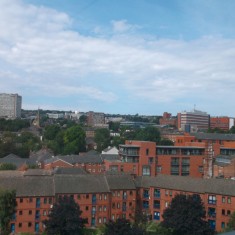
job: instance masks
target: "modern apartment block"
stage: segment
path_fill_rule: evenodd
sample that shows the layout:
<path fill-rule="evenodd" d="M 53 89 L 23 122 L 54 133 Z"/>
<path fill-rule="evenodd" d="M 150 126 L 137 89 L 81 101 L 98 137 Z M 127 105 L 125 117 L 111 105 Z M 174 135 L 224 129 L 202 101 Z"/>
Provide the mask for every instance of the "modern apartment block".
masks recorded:
<path fill-rule="evenodd" d="M 20 118 L 21 116 L 22 101 L 22 97 L 17 94 L 10 94 L 0 93 L 0 117 L 13 118 Z"/>
<path fill-rule="evenodd" d="M 11 221 L 11 234 L 19 234 L 24 232 L 40 234 L 45 228 L 43 222 L 46 219 L 58 197 L 66 195 L 73 198 L 79 204 L 82 211 L 82 217 L 88 221 L 86 227 L 98 227 L 110 220 L 115 220 L 119 218 L 126 218 L 132 220 L 137 207 L 141 209 L 148 215 L 149 219 L 158 222 L 163 220 L 162 216 L 164 211 L 170 204 L 176 194 L 196 194 L 201 197 L 205 207 L 206 213 L 206 219 L 209 223 L 211 227 L 217 231 L 223 230 L 228 222 L 230 216 L 235 210 L 235 181 L 231 180 L 217 179 L 203 179 L 178 176 L 160 175 L 152 177 L 146 176 L 132 177 L 126 174 L 103 175 L 73 174 L 73 172 L 66 171 L 62 174 L 56 174 L 55 172 L 35 169 L 24 172 L 14 171 L 4 171 L 0 172 L 0 187 L 4 189 L 15 189 L 17 198 L 17 210 Z"/>
<path fill-rule="evenodd" d="M 188 132 L 196 132 L 199 130 L 206 130 L 209 128 L 210 116 L 205 112 L 200 111 L 196 110 L 194 110 L 190 112 L 185 111 L 180 113 L 178 113 L 178 129 L 181 130 Z"/>

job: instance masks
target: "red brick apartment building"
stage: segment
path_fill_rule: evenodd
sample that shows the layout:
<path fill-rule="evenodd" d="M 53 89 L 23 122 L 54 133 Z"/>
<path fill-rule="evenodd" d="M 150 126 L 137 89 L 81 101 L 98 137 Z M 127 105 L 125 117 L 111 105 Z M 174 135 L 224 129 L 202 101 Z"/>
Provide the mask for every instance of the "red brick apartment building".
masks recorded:
<path fill-rule="evenodd" d="M 21 232 L 40 233 L 45 229 L 43 223 L 52 208 L 54 203 L 59 196 L 67 195 L 74 198 L 77 203 L 79 204 L 82 211 L 82 217 L 88 219 L 87 227 L 96 227 L 106 223 L 109 219 L 124 218 L 130 219 L 134 217 L 136 202 L 136 188 L 131 176 L 109 175 L 111 176 L 82 174 L 69 174 L 69 171 L 65 174 L 55 174 L 51 171 L 39 170 L 30 170 L 29 173 L 18 172 L 0 172 L 0 187 L 4 189 L 15 189 L 17 196 L 17 210 L 11 221 L 11 232 L 14 234 L 20 234 Z"/>
<path fill-rule="evenodd" d="M 11 221 L 11 228 L 12 234 L 18 234 L 22 232 L 41 233 L 44 229 L 43 220 L 45 220 L 53 207 L 53 204 L 57 198 L 63 195 L 67 195 L 74 198 L 79 205 L 82 211 L 82 217 L 88 219 L 87 227 L 98 227 L 111 219 L 114 220 L 121 217 L 129 219 L 133 218 L 134 213 L 137 206 L 150 216 L 148 217 L 156 222 L 161 221 L 164 209 L 169 206 L 172 199 L 176 194 L 199 194 L 204 203 L 208 220 L 212 228 L 221 231 L 226 225 L 229 219 L 229 215 L 235 211 L 235 181 L 231 180 L 217 179 L 203 179 L 187 177 L 163 175 L 159 175 L 154 177 L 140 176 L 135 178 L 128 175 L 108 175 L 74 174 L 74 172 L 69 173 L 69 171 L 58 174 L 52 171 L 40 170 L 30 170 L 25 172 L 13 171 L 8 171 L 0 172 L 0 187 L 4 189 L 15 189 L 17 197 L 17 210 Z"/>
<path fill-rule="evenodd" d="M 155 176 L 159 174 L 172 175 L 177 175 L 197 177 L 212 177 L 212 168 L 213 154 L 219 154 L 219 146 L 215 145 L 207 145 L 206 143 L 192 142 L 186 142 L 180 141 L 179 145 L 171 146 L 157 146 L 155 142 L 139 141 L 126 141 L 125 145 L 120 145 L 119 152 L 120 155 L 119 160 L 104 160 L 104 163 L 106 171 L 110 171 L 123 172 L 130 173 L 139 176 Z"/>

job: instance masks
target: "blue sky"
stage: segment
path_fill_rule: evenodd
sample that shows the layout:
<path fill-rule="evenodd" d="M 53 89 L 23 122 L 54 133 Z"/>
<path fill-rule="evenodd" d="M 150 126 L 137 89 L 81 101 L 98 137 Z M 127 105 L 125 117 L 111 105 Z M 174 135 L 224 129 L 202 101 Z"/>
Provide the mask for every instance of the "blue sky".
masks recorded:
<path fill-rule="evenodd" d="M 213 116 L 227 115 L 233 117 L 235 112 L 235 16 L 233 12 L 235 8 L 235 1 L 227 0 L 117 0 L 0 0 L 0 92 L 22 94 L 24 109 L 50 109 L 80 111 L 97 111 L 106 113 L 160 115 L 166 110 L 174 115 L 183 110 L 192 110 L 195 104 L 197 109 L 207 112 Z"/>

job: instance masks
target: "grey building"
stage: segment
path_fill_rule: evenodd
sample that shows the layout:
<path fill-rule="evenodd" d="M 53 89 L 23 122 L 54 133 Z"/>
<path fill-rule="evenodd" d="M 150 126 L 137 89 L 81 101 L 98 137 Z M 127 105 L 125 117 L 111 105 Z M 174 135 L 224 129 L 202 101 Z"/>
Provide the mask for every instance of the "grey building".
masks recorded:
<path fill-rule="evenodd" d="M 15 118 L 20 118 L 21 116 L 22 101 L 22 97 L 17 94 L 12 94 L 0 93 L 0 117 Z"/>

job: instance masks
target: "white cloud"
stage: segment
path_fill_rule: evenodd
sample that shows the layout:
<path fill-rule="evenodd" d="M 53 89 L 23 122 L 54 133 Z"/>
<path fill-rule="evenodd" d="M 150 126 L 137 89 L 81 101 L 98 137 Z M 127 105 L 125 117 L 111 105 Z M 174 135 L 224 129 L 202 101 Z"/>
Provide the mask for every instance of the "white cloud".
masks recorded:
<path fill-rule="evenodd" d="M 43 7 L 38 7 L 14 0 L 1 0 L 0 5 L 0 85 L 1 90 L 20 89 L 37 94 L 56 96 L 66 96 L 75 95 L 104 102 L 114 103 L 122 98 L 122 93 L 128 93 L 129 97 L 157 104 L 162 103 L 168 103 L 179 100 L 195 99 L 199 96 L 205 100 L 215 99 L 219 100 L 215 93 L 225 97 L 230 92 L 230 99 L 235 99 L 234 88 L 234 81 L 235 68 L 233 64 L 235 60 L 235 40 L 221 38 L 206 37 L 191 41 L 147 38 L 127 33 L 138 27 L 128 24 L 127 20 L 112 21 L 114 32 L 123 33 L 123 37 L 96 38 L 96 37 L 82 35 L 72 29 L 72 19 L 64 13 Z M 113 88 L 113 82 L 119 86 Z M 96 30 L 100 30 L 99 25 Z"/>

